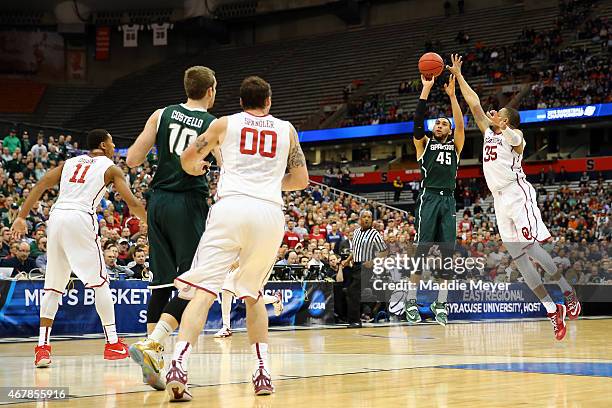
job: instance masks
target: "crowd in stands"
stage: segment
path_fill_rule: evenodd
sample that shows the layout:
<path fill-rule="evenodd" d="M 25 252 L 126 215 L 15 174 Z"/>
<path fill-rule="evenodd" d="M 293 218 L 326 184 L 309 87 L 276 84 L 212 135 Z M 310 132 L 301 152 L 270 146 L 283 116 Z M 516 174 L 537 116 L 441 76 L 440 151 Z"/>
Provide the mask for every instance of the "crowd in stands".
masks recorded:
<path fill-rule="evenodd" d="M 595 0 L 570 0 L 560 2 L 560 11 L 553 28 L 541 31 L 526 27 L 513 44 L 500 46 L 485 43 L 479 39 L 472 45 L 460 51 L 464 58 L 463 71 L 467 78 L 484 77 L 489 84 L 506 82 L 515 83 L 532 82 L 531 90 L 521 100 L 520 109 L 541 109 L 553 107 L 612 102 L 612 70 L 610 66 L 610 53 L 612 42 L 609 19 L 595 15 L 590 16 Z M 403 108 L 400 102 L 384 95 L 372 95 L 350 104 L 347 116 L 340 126 L 352 126 L 412 120 L 414 112 Z M 441 87 L 434 87 L 429 99 L 429 117 L 450 116 L 450 104 Z M 602 53 L 596 54 L 587 46 L 570 46 L 563 38 L 563 30 L 575 30 L 575 39 L 591 39 L 593 43 L 601 44 Z M 413 94 L 416 101 L 422 83 L 417 79 L 400 81 L 397 95 Z M 485 109 L 495 107 L 499 104 L 493 95 L 487 95 L 477 89 Z M 455 40 L 461 47 L 471 43 L 470 35 L 462 30 L 457 33 Z M 425 46 L 426 52 L 441 48 L 439 40 L 427 39 Z M 468 110 L 463 99 L 459 98 L 464 114 Z M 447 79 L 444 73 L 438 80 L 440 84 Z"/>
<path fill-rule="evenodd" d="M 313 186 L 304 191 L 284 194 L 287 226 L 283 244 L 278 253 L 277 266 L 299 265 L 311 277 L 341 281 L 340 262 L 348 254 L 349 242 L 358 223 L 360 210 L 369 209 L 374 213 L 374 226 L 383 236 L 392 254 L 413 253 L 416 228 L 413 214 L 363 202 L 356 197 L 334 191 L 326 187 Z M 11 132 L 1 142 L 3 151 L 0 174 L 0 218 L 3 224 L 0 234 L 0 267 L 14 267 L 14 274 L 38 269 L 44 273 L 46 266 L 46 225 L 51 207 L 58 193 L 57 188 L 46 192 L 27 217 L 29 234 L 22 242 L 11 239 L 9 228 L 16 217 L 20 205 L 28 195 L 34 184 L 49 170 L 61 164 L 63 160 L 80 153 L 78 146 L 68 135 L 50 136 L 38 135 L 36 143 L 31 143 L 29 137 Z M 612 191 L 600 180 L 594 183 L 588 182 L 589 175 L 583 175 L 580 190 L 570 190 L 564 182 L 557 192 L 540 191 L 542 216 L 556 240 L 547 245 L 572 282 L 587 283 L 612 282 L 609 257 L 609 242 L 612 237 Z M 461 219 L 458 225 L 456 256 L 490 256 L 497 260 L 481 271 L 473 270 L 466 275 L 491 280 L 520 280 L 520 276 L 501 247 L 492 205 L 482 209 L 485 187 L 482 179 L 459 180 L 457 184 L 456 195 Z M 149 251 L 146 226 L 130 214 L 128 207 L 119 194 L 110 189 L 105 195 L 96 213 L 99 227 L 99 240 L 104 253 L 104 261 L 110 276 L 115 279 L 131 278 L 148 280 L 150 275 L 147 262 Z M 156 168 L 155 155 L 151 154 L 142 167 L 129 169 L 121 157 L 115 158 L 137 197 L 146 202 L 148 189 Z M 212 170 L 209 174 L 211 196 L 215 195 L 219 172 Z M 418 183 L 411 183 L 414 193 L 418 193 Z"/>

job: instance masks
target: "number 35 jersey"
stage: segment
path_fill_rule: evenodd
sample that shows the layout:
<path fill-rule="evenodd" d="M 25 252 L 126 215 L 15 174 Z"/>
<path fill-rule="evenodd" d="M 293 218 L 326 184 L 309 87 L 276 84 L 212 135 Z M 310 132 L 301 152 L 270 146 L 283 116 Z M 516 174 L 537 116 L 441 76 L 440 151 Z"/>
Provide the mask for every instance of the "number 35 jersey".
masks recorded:
<path fill-rule="evenodd" d="M 504 138 L 501 134 L 496 134 L 492 129 L 487 129 L 484 134 L 483 155 L 483 170 L 488 187 L 493 192 L 501 190 L 514 182 L 525 179 L 525 174 L 522 168 L 522 154 L 518 154 L 508 142 Z M 525 141 L 523 139 L 523 149 L 525 145 Z"/>
<path fill-rule="evenodd" d="M 203 109 L 190 108 L 183 104 L 171 105 L 163 109 L 158 122 L 156 141 L 158 153 L 158 166 L 151 184 L 151 188 L 174 192 L 182 192 L 193 191 L 208 196 L 208 184 L 205 176 L 191 176 L 183 171 L 180 161 L 180 155 L 198 136 L 206 131 L 215 117 Z"/>
<path fill-rule="evenodd" d="M 76 210 L 83 211 L 93 214 L 98 206 L 104 193 L 105 185 L 105 173 L 109 167 L 113 166 L 114 162 L 105 156 L 99 156 L 91 157 L 87 155 L 82 155 L 67 160 L 64 164 L 60 182 L 60 189 L 58 198 L 52 209 Z"/>
<path fill-rule="evenodd" d="M 290 145 L 290 138 L 291 126 L 289 122 L 278 119 L 270 115 L 260 117 L 251 115 L 247 111 L 228 116 L 227 131 L 221 147 L 221 152 L 223 161 L 220 178 L 217 188 L 217 195 L 219 199 L 233 195 L 244 195 L 272 202 L 283 205 L 281 189 L 282 181 L 286 170 Z"/>
<path fill-rule="evenodd" d="M 422 156 L 418 158 L 421 172 L 421 188 L 429 188 L 454 190 L 459 160 L 454 143 L 452 138 L 443 143 L 440 142 L 432 135 L 427 142 Z"/>

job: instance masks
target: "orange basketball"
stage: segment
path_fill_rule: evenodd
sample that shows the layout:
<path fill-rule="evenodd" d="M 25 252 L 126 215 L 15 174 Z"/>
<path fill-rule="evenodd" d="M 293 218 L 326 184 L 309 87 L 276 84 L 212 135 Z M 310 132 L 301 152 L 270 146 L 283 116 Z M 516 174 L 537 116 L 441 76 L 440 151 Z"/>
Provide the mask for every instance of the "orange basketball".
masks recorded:
<path fill-rule="evenodd" d="M 418 63 L 419 70 L 428 80 L 433 76 L 439 76 L 444 69 L 444 62 L 442 58 L 439 54 L 432 52 L 428 52 L 421 56 Z"/>

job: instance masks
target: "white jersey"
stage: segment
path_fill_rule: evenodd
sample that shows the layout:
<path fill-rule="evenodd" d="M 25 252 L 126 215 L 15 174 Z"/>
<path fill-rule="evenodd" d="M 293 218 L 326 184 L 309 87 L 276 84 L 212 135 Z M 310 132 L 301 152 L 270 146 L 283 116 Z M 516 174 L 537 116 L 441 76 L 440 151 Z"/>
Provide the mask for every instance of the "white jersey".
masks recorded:
<path fill-rule="evenodd" d="M 59 196 L 52 209 L 76 210 L 83 211 L 93 214 L 100 202 L 103 195 L 103 191 L 106 186 L 105 181 L 105 172 L 109 167 L 114 165 L 113 161 L 105 156 L 99 156 L 91 157 L 87 155 L 82 155 L 67 160 L 64 165 L 61 176 Z"/>
<path fill-rule="evenodd" d="M 245 112 L 241 112 L 228 117 L 227 129 L 224 141 L 220 147 L 222 158 L 222 165 L 220 178 L 217 188 L 217 195 L 219 199 L 233 195 L 244 195 L 249 196 L 283 205 L 281 189 L 282 181 L 285 174 L 290 146 L 290 123 L 276 118 L 270 115 L 262 117 L 254 116 Z"/>
<path fill-rule="evenodd" d="M 484 134 L 483 155 L 483 170 L 488 187 L 493 192 L 501 190 L 510 184 L 525 179 L 525 174 L 522 168 L 522 154 L 517 153 L 501 134 L 495 134 L 493 130 L 487 129 Z M 523 139 L 523 148 L 526 142 Z"/>

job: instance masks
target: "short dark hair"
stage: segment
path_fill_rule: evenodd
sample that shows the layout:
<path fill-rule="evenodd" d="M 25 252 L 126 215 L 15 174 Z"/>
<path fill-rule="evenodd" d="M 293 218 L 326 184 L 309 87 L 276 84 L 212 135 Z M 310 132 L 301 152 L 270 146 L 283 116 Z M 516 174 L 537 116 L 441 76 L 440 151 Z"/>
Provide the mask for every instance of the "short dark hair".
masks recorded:
<path fill-rule="evenodd" d="M 243 109 L 255 109 L 264 108 L 266 99 L 272 95 L 270 84 L 258 76 L 251 76 L 243 79 L 240 89 L 240 97 L 242 101 L 242 105 Z"/>
<path fill-rule="evenodd" d="M 509 125 L 513 128 L 518 128 L 520 124 L 520 116 L 519 111 L 513 108 L 507 107 L 502 108 L 505 109 L 508 120 Z"/>
<path fill-rule="evenodd" d="M 206 91 L 214 85 L 215 81 L 215 72 L 210 68 L 202 66 L 194 66 L 187 69 L 184 74 L 184 88 L 188 99 L 199 100 L 205 97 Z"/>
<path fill-rule="evenodd" d="M 87 133 L 87 146 L 88 150 L 91 150 L 99 148 L 99 145 L 107 140 L 109 136 L 109 132 L 104 129 L 93 129 Z"/>

